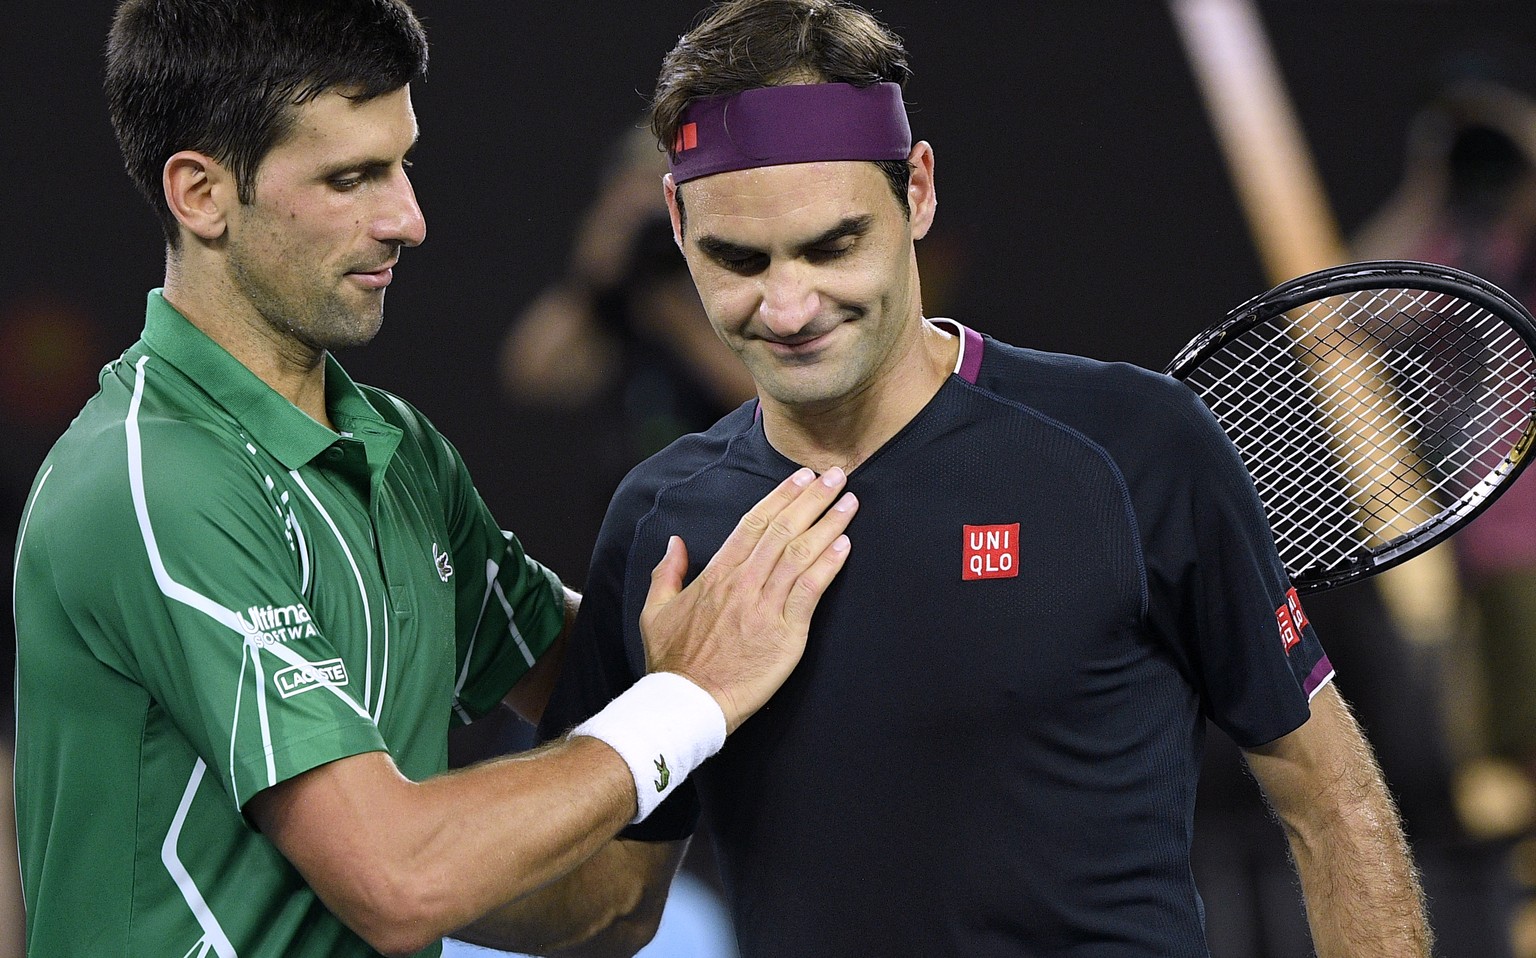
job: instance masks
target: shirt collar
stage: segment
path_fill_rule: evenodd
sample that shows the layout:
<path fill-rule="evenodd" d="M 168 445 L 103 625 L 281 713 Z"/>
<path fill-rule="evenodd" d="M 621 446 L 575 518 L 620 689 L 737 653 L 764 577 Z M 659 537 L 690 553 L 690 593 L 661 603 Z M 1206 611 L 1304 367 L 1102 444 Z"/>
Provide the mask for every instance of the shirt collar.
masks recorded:
<path fill-rule="evenodd" d="M 259 378 L 166 301 L 160 288 L 149 292 L 143 340 L 154 353 L 187 376 L 213 400 L 239 421 L 250 437 L 291 470 L 305 464 L 332 445 L 340 435 L 310 417 Z M 326 355 L 326 404 L 332 420 L 351 433 L 367 423 L 384 427 L 382 431 L 393 432 L 334 358 Z"/>
<path fill-rule="evenodd" d="M 976 384 L 983 356 L 984 342 L 980 334 L 974 330 L 952 319 L 935 317 L 928 321 L 934 324 L 946 327 L 960 338 L 960 346 L 955 366 L 952 372 L 971 384 Z"/>

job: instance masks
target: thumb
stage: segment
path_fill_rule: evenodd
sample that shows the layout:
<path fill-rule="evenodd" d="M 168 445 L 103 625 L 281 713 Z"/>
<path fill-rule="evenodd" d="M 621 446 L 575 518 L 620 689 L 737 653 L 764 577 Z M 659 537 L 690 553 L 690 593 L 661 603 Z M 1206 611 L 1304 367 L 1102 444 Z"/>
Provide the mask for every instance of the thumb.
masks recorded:
<path fill-rule="evenodd" d="M 688 564 L 687 549 L 681 538 L 675 535 L 670 537 L 663 557 L 653 570 L 651 576 L 651 581 L 645 605 L 654 610 L 669 601 L 680 592 Z"/>

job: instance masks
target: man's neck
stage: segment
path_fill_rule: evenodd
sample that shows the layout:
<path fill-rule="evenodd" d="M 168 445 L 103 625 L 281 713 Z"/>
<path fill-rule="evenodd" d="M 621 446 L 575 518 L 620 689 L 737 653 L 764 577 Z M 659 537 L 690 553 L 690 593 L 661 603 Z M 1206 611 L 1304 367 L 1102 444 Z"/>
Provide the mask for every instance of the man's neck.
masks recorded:
<path fill-rule="evenodd" d="M 823 406 L 803 407 L 780 404 L 765 396 L 761 404 L 765 434 L 772 446 L 790 460 L 821 473 L 836 465 L 850 473 L 886 444 L 922 411 L 954 370 L 961 346 L 960 338 L 922 319 L 919 334 L 903 355 L 864 389 Z"/>
<path fill-rule="evenodd" d="M 326 351 L 309 348 L 278 331 L 265 321 L 248 300 L 229 288 L 227 281 L 211 277 L 207 270 L 195 276 L 193 271 L 171 265 L 167 270 L 163 296 L 181 314 L 279 394 L 316 421 L 334 429 L 327 412 L 325 400 Z"/>

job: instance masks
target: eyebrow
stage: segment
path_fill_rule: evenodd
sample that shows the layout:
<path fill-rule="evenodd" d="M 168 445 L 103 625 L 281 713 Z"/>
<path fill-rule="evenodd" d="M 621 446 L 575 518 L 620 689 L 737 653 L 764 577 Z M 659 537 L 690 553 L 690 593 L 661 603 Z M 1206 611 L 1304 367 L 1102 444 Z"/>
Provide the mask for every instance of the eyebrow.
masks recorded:
<path fill-rule="evenodd" d="M 845 237 L 857 237 L 867 233 L 873 222 L 873 216 L 869 214 L 860 214 L 847 217 L 823 232 L 796 245 L 794 249 L 797 254 L 834 242 Z M 729 241 L 713 235 L 707 235 L 697 238 L 699 249 L 708 255 L 719 258 L 729 258 L 760 254 L 762 250 Z"/>

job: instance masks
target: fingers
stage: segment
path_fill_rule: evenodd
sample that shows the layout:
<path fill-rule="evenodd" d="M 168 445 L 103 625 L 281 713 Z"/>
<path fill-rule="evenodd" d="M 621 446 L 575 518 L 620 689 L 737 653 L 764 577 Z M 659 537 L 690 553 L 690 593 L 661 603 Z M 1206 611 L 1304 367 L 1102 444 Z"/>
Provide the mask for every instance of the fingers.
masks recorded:
<path fill-rule="evenodd" d="M 818 509 L 819 505 L 807 506 L 799 500 L 786 508 L 775 521 L 754 552 L 751 562 L 771 563 L 769 576 L 770 590 L 776 585 L 778 593 L 786 592 L 795 580 L 818 560 L 846 530 L 860 504 L 852 493 L 844 493 L 829 509 L 820 514 L 800 509 Z M 823 476 L 816 485 L 825 485 L 828 494 L 833 494 L 841 484 L 839 477 Z M 780 536 L 788 536 L 781 549 L 776 543 Z"/>
<path fill-rule="evenodd" d="M 764 593 L 781 599 L 786 626 L 796 633 L 808 630 L 810 617 L 820 597 L 841 568 L 849 553 L 849 541 L 845 532 L 860 504 L 852 493 L 844 493 L 818 521 L 787 544 L 781 557 L 776 559 Z"/>
<path fill-rule="evenodd" d="M 668 601 L 680 591 L 687 569 L 687 554 L 686 545 L 680 537 L 674 535 L 669 538 L 664 556 L 653 569 L 646 601 L 647 606 L 658 606 Z"/>
<path fill-rule="evenodd" d="M 744 516 L 704 571 L 706 576 L 723 575 L 725 570 L 748 564 L 761 582 L 766 580 L 788 545 L 814 525 L 846 483 L 846 476 L 841 468 L 834 467 L 818 477 L 808 468 L 797 470 Z M 834 517 L 830 524 L 840 526 L 822 538 L 822 548 L 846 527 L 846 522 Z M 799 565 L 802 569 L 815 557 L 815 552 L 800 557 Z"/>
<path fill-rule="evenodd" d="M 846 494 L 829 509 L 833 499 L 846 483 L 846 476 L 840 468 L 834 467 L 812 482 L 770 522 L 745 563 L 749 570 L 769 584 L 769 591 L 782 598 L 795 579 L 813 563 L 847 527 L 857 508 L 857 500 L 851 493 Z"/>
<path fill-rule="evenodd" d="M 686 548 L 678 537 L 669 538 L 665 555 L 655 567 L 640 622 L 648 670 L 678 672 L 710 692 L 722 706 L 730 730 L 763 705 L 794 667 L 804 650 L 814 607 L 846 562 L 851 548 L 845 532 L 860 504 L 852 494 L 840 494 L 847 481 L 842 469 L 833 468 L 821 477 L 804 468 L 785 480 L 747 513 L 692 584 L 683 589 L 688 564 Z"/>
<path fill-rule="evenodd" d="M 847 535 L 839 534 L 816 558 L 806 570 L 792 584 L 784 605 L 784 619 L 787 627 L 798 632 L 808 632 L 811 617 L 824 592 L 841 569 L 850 552 L 850 541 Z M 856 501 L 851 505 L 856 509 Z"/>
<path fill-rule="evenodd" d="M 788 477 L 744 515 L 711 561 L 710 566 L 733 567 L 747 560 L 778 516 L 788 507 L 799 499 L 808 495 L 815 497 L 822 495 L 817 485 L 815 472 L 808 468 L 801 468 Z"/>

